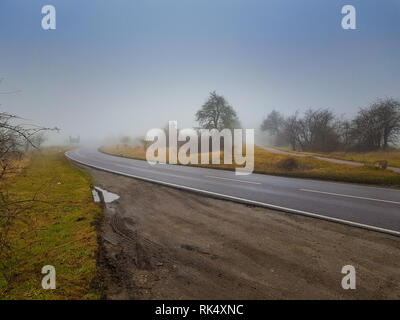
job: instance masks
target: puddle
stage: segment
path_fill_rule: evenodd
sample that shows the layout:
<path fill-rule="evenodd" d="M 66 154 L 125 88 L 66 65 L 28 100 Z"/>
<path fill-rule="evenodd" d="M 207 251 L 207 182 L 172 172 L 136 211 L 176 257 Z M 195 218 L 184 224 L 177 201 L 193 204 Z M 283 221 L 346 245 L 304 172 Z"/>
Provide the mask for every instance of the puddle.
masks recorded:
<path fill-rule="evenodd" d="M 110 203 L 120 198 L 120 196 L 116 194 L 110 192 L 99 187 L 94 187 L 94 189 L 92 189 L 92 193 L 94 201 L 97 203 L 101 201 L 100 198 L 99 193 L 100 191 L 103 195 L 105 204 L 106 203 Z"/>

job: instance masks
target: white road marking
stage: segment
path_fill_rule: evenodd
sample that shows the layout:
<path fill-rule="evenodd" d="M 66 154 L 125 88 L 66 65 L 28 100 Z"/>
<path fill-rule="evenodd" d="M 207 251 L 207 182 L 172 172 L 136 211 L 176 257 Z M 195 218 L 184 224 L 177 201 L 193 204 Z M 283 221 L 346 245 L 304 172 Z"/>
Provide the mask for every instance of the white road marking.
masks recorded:
<path fill-rule="evenodd" d="M 308 189 L 299 189 L 299 190 L 307 192 L 317 193 L 330 195 L 337 196 L 352 198 L 360 199 L 365 200 L 381 202 L 396 204 L 399 204 L 400 206 L 400 202 L 393 201 L 380 199 L 364 197 L 356 196 L 341 194 L 326 192 Z"/>
<path fill-rule="evenodd" d="M 217 179 L 227 180 L 237 182 L 252 184 L 260 185 L 261 183 L 249 181 L 234 179 L 227 178 L 215 176 L 205 176 L 205 177 Z"/>
<path fill-rule="evenodd" d="M 124 176 L 140 179 L 140 180 L 152 182 L 180 189 L 193 191 L 205 194 L 213 195 L 238 202 L 256 205 L 263 207 L 306 216 L 320 219 L 333 222 L 340 223 L 369 230 L 386 233 L 400 237 L 400 232 L 398 231 L 387 229 L 355 222 L 343 219 L 326 216 L 305 211 L 288 208 L 266 203 L 222 194 L 200 189 L 179 185 L 170 183 L 148 178 L 138 176 L 116 171 L 98 166 L 93 165 L 74 159 L 67 151 L 65 155 L 72 160 L 76 162 L 90 167 L 117 174 Z"/>

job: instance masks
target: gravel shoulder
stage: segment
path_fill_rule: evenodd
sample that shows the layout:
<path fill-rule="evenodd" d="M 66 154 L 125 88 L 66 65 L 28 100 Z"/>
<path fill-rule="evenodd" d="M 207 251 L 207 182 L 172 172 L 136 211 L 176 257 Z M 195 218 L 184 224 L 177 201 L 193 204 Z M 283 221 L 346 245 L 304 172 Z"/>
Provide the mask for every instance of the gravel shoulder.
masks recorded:
<path fill-rule="evenodd" d="M 392 236 L 310 218 L 224 201 L 92 169 L 86 169 L 93 175 L 96 185 L 121 196 L 117 201 L 106 204 L 100 237 L 101 251 L 99 262 L 104 273 L 105 287 L 105 298 L 112 299 L 400 299 L 400 239 Z M 343 290 L 341 286 L 342 277 L 341 270 L 343 265 L 353 265 L 357 272 L 357 290 Z"/>

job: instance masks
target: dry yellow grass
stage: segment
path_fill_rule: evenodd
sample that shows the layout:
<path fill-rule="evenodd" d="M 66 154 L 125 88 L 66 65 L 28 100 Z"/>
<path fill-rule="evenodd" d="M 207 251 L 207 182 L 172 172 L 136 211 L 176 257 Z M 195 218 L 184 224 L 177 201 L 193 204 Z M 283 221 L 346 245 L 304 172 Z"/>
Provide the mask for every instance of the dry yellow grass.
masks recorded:
<path fill-rule="evenodd" d="M 3 174 L 0 184 L 0 185 L 9 179 L 19 174 L 25 168 L 30 164 L 31 160 L 31 155 L 27 154 L 17 158 L 4 159 L 1 164 L 1 166 L 7 166 L 6 171 L 5 169 L 5 174 Z"/>
<path fill-rule="evenodd" d="M 391 151 L 378 151 L 361 153 L 349 152 L 337 152 L 326 154 L 327 157 L 335 158 L 338 159 L 354 161 L 358 162 L 362 162 L 366 164 L 371 164 L 377 161 L 384 160 L 388 161 L 388 166 L 396 167 L 400 168 L 400 150 L 393 150 Z"/>
<path fill-rule="evenodd" d="M 377 161 L 384 160 L 388 161 L 388 166 L 400 168 L 400 150 L 395 148 L 384 151 L 358 152 L 339 152 L 321 153 L 303 152 L 293 151 L 287 148 L 275 147 L 277 149 L 284 151 L 297 153 L 305 155 L 314 156 L 318 156 L 336 159 L 360 162 L 365 164 L 370 165 Z"/>
<path fill-rule="evenodd" d="M 255 147 L 255 163 L 254 172 L 259 173 L 305 178 L 361 183 L 394 186 L 400 186 L 400 175 L 390 171 L 376 169 L 369 167 L 357 167 L 346 165 L 327 162 L 310 157 L 299 157 L 276 154 L 267 151 L 259 147 Z M 146 151 L 144 147 L 137 147 L 122 145 L 106 146 L 100 149 L 106 153 L 131 158 L 145 160 L 146 156 Z M 287 170 L 279 166 L 280 162 L 291 157 L 296 160 L 299 165 L 297 169 L 291 170 Z M 238 167 L 234 164 L 215 164 L 201 165 L 197 165 L 198 166 L 220 169 L 233 170 Z M 221 151 L 221 163 L 224 155 Z"/>

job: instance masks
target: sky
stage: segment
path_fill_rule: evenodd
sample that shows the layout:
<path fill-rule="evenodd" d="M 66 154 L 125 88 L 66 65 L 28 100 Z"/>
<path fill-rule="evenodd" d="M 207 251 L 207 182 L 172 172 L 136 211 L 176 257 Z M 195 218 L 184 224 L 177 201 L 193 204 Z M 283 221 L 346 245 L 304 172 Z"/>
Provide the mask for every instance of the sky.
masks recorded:
<path fill-rule="evenodd" d="M 207 99 L 209 92 L 214 91 L 224 96 L 237 112 L 244 128 L 258 128 L 263 118 L 274 109 L 288 115 L 309 108 L 329 108 L 337 114 L 352 118 L 358 110 L 380 97 L 400 98 L 400 0 L 269 0 L 101 0 L 91 1 L 69 0 L 0 0 L 0 88 L 0 92 L 20 90 L 13 94 L 0 94 L 1 110 L 17 114 L 37 124 L 62 128 L 58 139 L 80 135 L 83 141 L 123 135 L 144 135 L 151 128 L 164 127 L 168 120 L 177 120 L 180 128 L 196 126 L 194 114 Z M 345 30 L 341 27 L 342 7 L 347 4 L 354 5 L 357 15 L 357 30 Z M 56 9 L 56 30 L 43 30 L 41 26 L 42 15 L 41 10 L 44 5 L 53 5 Z"/>

